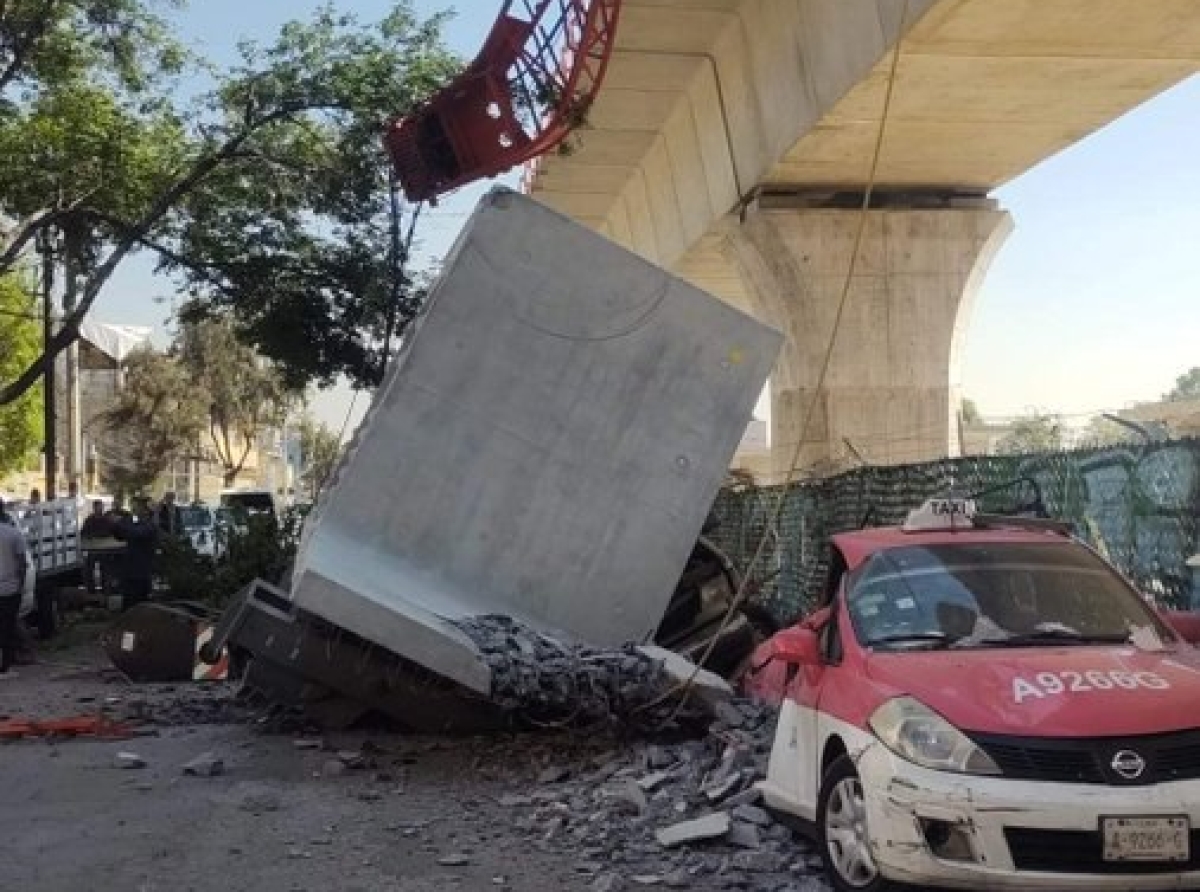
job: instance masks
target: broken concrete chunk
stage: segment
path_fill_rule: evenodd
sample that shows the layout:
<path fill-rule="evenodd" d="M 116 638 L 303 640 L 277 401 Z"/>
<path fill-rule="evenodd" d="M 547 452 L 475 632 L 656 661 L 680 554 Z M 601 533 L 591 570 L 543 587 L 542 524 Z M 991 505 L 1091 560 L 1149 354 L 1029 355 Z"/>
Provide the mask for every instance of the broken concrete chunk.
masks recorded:
<path fill-rule="evenodd" d="M 725 807 L 733 809 L 743 805 L 755 805 L 761 800 L 762 796 L 761 790 L 756 786 L 752 786 L 729 797 L 725 802 Z"/>
<path fill-rule="evenodd" d="M 609 790 L 608 795 L 621 806 L 623 811 L 636 815 L 645 811 L 649 804 L 645 793 L 638 784 L 628 782 Z"/>
<path fill-rule="evenodd" d="M 653 645 L 642 645 L 637 648 L 644 655 L 661 664 L 662 669 L 675 684 L 689 684 L 690 697 L 709 708 L 714 710 L 717 703 L 726 701 L 733 696 L 733 689 L 723 678 L 707 670 L 701 669 L 681 655 L 667 649 Z"/>
<path fill-rule="evenodd" d="M 719 838 L 727 835 L 731 827 L 730 815 L 725 812 L 718 812 L 656 830 L 656 838 L 661 846 L 669 848 L 690 843 Z"/>
<path fill-rule="evenodd" d="M 224 761 L 209 751 L 194 758 L 183 766 L 183 773 L 187 775 L 205 777 L 212 777 L 224 773 Z"/>
<path fill-rule="evenodd" d="M 738 790 L 743 780 L 743 774 L 739 771 L 735 770 L 711 780 L 704 788 L 703 793 L 709 801 L 714 803 L 719 802 Z"/>
<path fill-rule="evenodd" d="M 137 754 L 130 752 L 118 752 L 113 759 L 113 767 L 121 769 L 140 769 L 146 767 L 147 761 Z"/>
<path fill-rule="evenodd" d="M 735 869 L 756 873 L 766 873 L 780 871 L 786 866 L 786 858 L 778 853 L 765 850 L 737 852 L 730 862 Z"/>
<path fill-rule="evenodd" d="M 623 885 L 622 879 L 619 875 L 612 873 L 606 873 L 595 878 L 590 885 L 591 892 L 621 892 Z"/>
<path fill-rule="evenodd" d="M 657 771 L 641 778 L 636 781 L 637 786 L 643 791 L 647 793 L 652 793 L 657 790 L 664 784 L 671 779 L 671 773 L 664 771 Z"/>
<path fill-rule="evenodd" d="M 727 839 L 730 844 L 747 849 L 759 849 L 762 845 L 762 839 L 758 827 L 752 824 L 735 821 L 732 825 Z"/>
<path fill-rule="evenodd" d="M 767 811 L 759 807 L 752 805 L 739 805 L 732 810 L 732 815 L 734 819 L 742 821 L 762 827 L 769 827 L 773 822 L 773 820 Z"/>

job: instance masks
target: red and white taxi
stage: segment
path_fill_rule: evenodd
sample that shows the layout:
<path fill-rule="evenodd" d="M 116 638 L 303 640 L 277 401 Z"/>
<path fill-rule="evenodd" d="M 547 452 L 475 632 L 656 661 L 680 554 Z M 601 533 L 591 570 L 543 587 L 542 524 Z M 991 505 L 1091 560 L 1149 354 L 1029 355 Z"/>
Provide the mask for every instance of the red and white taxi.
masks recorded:
<path fill-rule="evenodd" d="M 756 652 L 746 684 L 748 693 L 780 704 L 779 722 L 763 793 L 769 806 L 797 815 L 812 829 L 836 889 L 875 892 L 894 882 L 965 889 L 1200 889 L 1200 656 L 1099 556 L 1055 525 L 980 516 L 969 502 L 935 500 L 912 515 L 906 527 L 862 530 L 833 537 L 829 582 L 820 608 L 799 625 L 781 631 Z"/>

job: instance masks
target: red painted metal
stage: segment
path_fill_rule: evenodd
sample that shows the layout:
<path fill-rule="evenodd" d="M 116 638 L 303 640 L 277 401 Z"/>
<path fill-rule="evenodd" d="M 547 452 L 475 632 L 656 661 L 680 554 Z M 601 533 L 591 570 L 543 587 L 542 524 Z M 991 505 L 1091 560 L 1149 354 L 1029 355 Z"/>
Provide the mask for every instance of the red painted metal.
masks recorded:
<path fill-rule="evenodd" d="M 123 739 L 133 736 L 135 730 L 128 725 L 100 716 L 80 716 L 63 719 L 38 720 L 17 718 L 0 721 L 0 740 L 30 737 L 64 737 L 87 736 L 109 739 Z"/>
<path fill-rule="evenodd" d="M 472 181 L 497 175 L 558 147 L 584 120 L 602 84 L 613 46 L 622 0 L 508 0 L 477 57 L 456 79 L 411 113 L 390 126 L 384 141 L 409 201 L 429 200 Z"/>

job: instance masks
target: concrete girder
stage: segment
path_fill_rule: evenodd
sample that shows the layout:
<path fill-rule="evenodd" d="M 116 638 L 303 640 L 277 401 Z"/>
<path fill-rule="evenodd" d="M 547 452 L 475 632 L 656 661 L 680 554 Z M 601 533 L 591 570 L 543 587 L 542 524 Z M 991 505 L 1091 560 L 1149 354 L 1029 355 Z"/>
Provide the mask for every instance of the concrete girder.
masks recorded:
<path fill-rule="evenodd" d="M 1200 69 L 1200 19 L 1193 0 L 740 0 L 628 0 L 608 79 L 571 156 L 544 158 L 531 182 L 533 194 L 638 253 L 741 306 L 785 325 L 793 341 L 775 379 L 775 442 L 788 441 L 813 373 L 805 364 L 823 353 L 821 327 L 808 330 L 791 302 L 825 307 L 837 275 L 770 268 L 782 258 L 764 247 L 773 231 L 783 243 L 808 239 L 775 220 L 769 206 L 780 197 L 845 207 L 866 185 L 880 122 L 893 46 L 903 31 L 902 53 L 875 186 L 881 193 L 924 193 L 945 201 L 947 210 L 880 210 L 889 244 L 924 240 L 899 230 L 930 213 L 945 221 L 996 212 L 953 210 L 955 197 L 978 198 Z M 879 355 L 878 331 L 887 330 L 887 362 L 855 366 L 839 354 L 822 418 L 821 444 L 806 449 L 806 458 L 828 458 L 841 450 L 841 435 L 894 444 L 868 453 L 871 460 L 898 461 L 941 454 L 956 447 L 949 409 L 954 404 L 959 344 L 979 278 L 1011 222 L 1004 214 L 984 235 L 946 232 L 939 238 L 969 258 L 923 276 L 923 295 L 908 296 L 914 276 L 888 264 L 876 275 L 860 271 L 852 301 L 872 319 L 886 306 L 913 313 L 920 337 L 889 322 L 883 329 L 853 320 L 843 337 L 862 337 L 861 355 Z M 923 377 L 904 386 L 927 389 L 914 404 L 890 397 L 872 383 L 883 368 L 889 381 L 904 381 L 915 367 Z M 831 251 L 835 224 L 816 224 L 822 210 L 794 211 Z M 941 366 L 909 363 L 920 347 Z M 873 419 L 869 424 L 837 417 L 842 411 Z M 830 219 L 851 219 L 847 211 L 830 210 Z"/>

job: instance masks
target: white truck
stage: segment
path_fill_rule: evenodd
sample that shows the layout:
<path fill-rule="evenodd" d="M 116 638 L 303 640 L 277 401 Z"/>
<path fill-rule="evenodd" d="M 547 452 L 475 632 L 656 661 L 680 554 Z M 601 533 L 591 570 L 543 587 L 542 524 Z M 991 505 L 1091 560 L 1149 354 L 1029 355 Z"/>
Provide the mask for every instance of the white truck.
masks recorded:
<path fill-rule="evenodd" d="M 61 586 L 78 582 L 82 577 L 85 564 L 80 538 L 80 511 L 78 503 L 72 497 L 33 504 L 17 502 L 7 504 L 9 516 L 26 536 L 29 560 L 20 612 L 22 619 L 32 619 L 43 639 L 55 634 L 58 623 L 57 591 Z"/>

